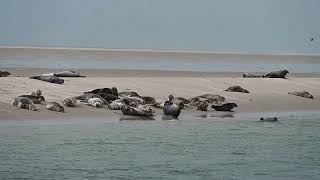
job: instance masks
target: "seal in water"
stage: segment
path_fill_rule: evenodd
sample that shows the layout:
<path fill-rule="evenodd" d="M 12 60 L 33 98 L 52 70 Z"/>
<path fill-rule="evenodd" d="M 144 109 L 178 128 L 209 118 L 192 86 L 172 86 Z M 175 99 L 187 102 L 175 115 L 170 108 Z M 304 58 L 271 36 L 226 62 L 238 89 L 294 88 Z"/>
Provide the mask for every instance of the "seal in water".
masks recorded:
<path fill-rule="evenodd" d="M 290 72 L 287 70 L 282 70 L 278 71 L 275 71 L 268 73 L 262 76 L 265 78 L 286 78 L 286 75 Z"/>
<path fill-rule="evenodd" d="M 48 104 L 47 102 L 46 108 L 49 110 L 59 112 L 65 112 L 64 109 L 65 108 L 58 103 L 56 102 L 49 102 Z"/>
<path fill-rule="evenodd" d="M 124 105 L 120 106 L 120 109 L 124 115 L 137 116 L 149 117 L 154 115 L 155 111 L 151 108 L 144 105 L 140 105 L 140 104 L 135 107 L 131 106 L 130 105 L 131 102 L 128 99 L 124 98 L 122 102 L 124 103 L 122 104 Z"/>
<path fill-rule="evenodd" d="M 7 71 L 0 71 L 0 77 L 6 77 L 10 75 L 12 74 Z"/>
<path fill-rule="evenodd" d="M 12 105 L 22 109 L 26 109 L 34 111 L 37 111 L 38 110 L 35 106 L 33 102 L 29 99 L 25 97 L 17 97 L 13 99 L 12 104 Z"/>
<path fill-rule="evenodd" d="M 233 108 L 238 107 L 237 104 L 233 103 L 224 103 L 226 104 L 218 105 L 212 105 L 211 107 L 217 111 L 232 111 L 232 109 L 235 109 Z"/>
<path fill-rule="evenodd" d="M 70 97 L 68 98 L 67 98 L 63 100 L 63 104 L 68 107 L 76 107 L 77 103 L 77 101 L 75 97 Z"/>
<path fill-rule="evenodd" d="M 54 73 L 55 76 L 60 77 L 84 77 L 86 76 L 82 76 L 79 72 L 73 71 L 61 71 L 63 72 Z"/>
<path fill-rule="evenodd" d="M 243 76 L 243 78 L 263 78 L 263 75 L 248 73 L 244 73 Z"/>
<path fill-rule="evenodd" d="M 34 79 L 45 81 L 51 83 L 59 84 L 63 84 L 64 82 L 64 80 L 56 76 L 48 74 L 44 74 L 44 75 L 37 76 L 33 76 L 29 78 Z"/>
<path fill-rule="evenodd" d="M 239 86 L 232 86 L 225 90 L 225 91 L 232 92 L 238 92 L 245 93 L 249 93 L 249 91 L 248 90 L 243 88 Z"/>
<path fill-rule="evenodd" d="M 261 116 L 260 121 L 269 122 L 274 122 L 278 121 L 278 118 L 276 117 L 270 117 L 264 118 L 262 117 Z"/>
<path fill-rule="evenodd" d="M 307 98 L 314 99 L 313 94 L 312 96 L 309 92 L 305 91 L 296 91 L 292 92 L 289 92 L 288 94 L 302 97 Z"/>

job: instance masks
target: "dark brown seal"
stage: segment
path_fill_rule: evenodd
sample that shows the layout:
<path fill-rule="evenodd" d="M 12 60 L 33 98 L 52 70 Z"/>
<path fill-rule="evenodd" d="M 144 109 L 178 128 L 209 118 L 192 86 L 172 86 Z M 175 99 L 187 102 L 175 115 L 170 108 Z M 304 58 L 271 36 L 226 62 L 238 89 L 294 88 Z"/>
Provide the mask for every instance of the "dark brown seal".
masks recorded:
<path fill-rule="evenodd" d="M 262 76 L 265 78 L 286 78 L 286 75 L 290 72 L 287 70 L 279 70 L 281 71 L 276 71 L 270 72 Z"/>

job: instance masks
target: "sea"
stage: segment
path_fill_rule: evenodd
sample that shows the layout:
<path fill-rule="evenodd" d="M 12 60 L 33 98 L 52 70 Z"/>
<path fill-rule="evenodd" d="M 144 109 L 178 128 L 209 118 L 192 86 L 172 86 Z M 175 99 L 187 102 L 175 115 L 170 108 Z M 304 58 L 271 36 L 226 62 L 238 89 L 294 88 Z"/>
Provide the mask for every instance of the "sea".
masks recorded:
<path fill-rule="evenodd" d="M 217 117 L 209 113 L 200 116 L 184 113 L 177 119 L 170 120 L 158 116 L 151 120 L 134 119 L 128 119 L 117 116 L 105 117 L 86 117 L 76 118 L 35 120 L 31 119 L 21 120 L 0 120 L 0 179 L 42 179 L 72 179 L 76 180 L 85 179 L 154 179 L 209 180 L 214 179 L 229 180 L 280 180 L 284 179 L 297 180 L 305 179 L 316 180 L 320 178 L 320 111 L 297 111 L 295 112 L 267 113 L 244 113 L 236 114 L 232 117 Z M 285 69 L 300 73 L 320 73 L 320 62 L 318 56 L 268 55 L 246 55 L 199 53 L 195 52 L 187 54 L 180 52 L 171 53 L 157 52 L 144 52 L 76 51 L 70 50 L 0 49 L 0 68 L 15 67 L 59 68 L 86 69 L 90 68 L 97 69 L 136 69 L 217 72 L 225 71 L 230 72 L 262 72 L 278 69 Z M 279 117 L 279 122 L 260 122 L 259 117 Z"/>

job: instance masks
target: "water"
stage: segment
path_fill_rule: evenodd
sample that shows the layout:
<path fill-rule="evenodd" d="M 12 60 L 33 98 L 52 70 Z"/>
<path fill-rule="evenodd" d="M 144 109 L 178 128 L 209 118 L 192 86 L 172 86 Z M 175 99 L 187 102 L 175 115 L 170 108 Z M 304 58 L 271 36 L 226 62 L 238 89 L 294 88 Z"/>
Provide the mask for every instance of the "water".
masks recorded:
<path fill-rule="evenodd" d="M 122 52 L 100 51 L 80 51 L 74 50 L 22 49 L 0 49 L 0 68 L 11 67 L 24 67 L 66 69 L 133 69 L 156 70 L 187 71 L 212 72 L 265 72 L 282 69 L 287 69 L 291 72 L 300 73 L 320 73 L 320 56 L 296 56 L 290 55 L 286 56 L 272 55 L 247 55 L 217 54 L 195 53 L 171 53 L 159 52 L 153 53 L 139 52 Z"/>
<path fill-rule="evenodd" d="M 280 122 L 274 123 L 257 122 L 257 114 L 247 115 L 237 115 L 233 118 L 200 118 L 185 116 L 175 121 L 165 121 L 158 118 L 154 121 L 120 121 L 116 118 L 96 119 L 75 119 L 35 121 L 31 120 L 19 121 L 0 121 L 0 179 L 7 179 L 254 179 L 300 179 L 317 179 L 320 175 L 320 112 L 311 113 L 289 113 L 280 115 Z"/>

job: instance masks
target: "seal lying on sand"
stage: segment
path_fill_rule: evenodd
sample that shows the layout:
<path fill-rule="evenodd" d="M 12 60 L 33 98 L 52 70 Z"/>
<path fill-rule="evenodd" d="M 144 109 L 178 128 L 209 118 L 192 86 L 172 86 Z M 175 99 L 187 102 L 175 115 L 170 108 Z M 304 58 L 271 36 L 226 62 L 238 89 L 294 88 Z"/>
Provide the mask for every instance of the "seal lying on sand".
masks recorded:
<path fill-rule="evenodd" d="M 6 77 L 10 75 L 12 74 L 7 71 L 0 71 L 0 77 Z"/>
<path fill-rule="evenodd" d="M 225 98 L 219 95 L 211 94 L 205 94 L 203 95 L 194 97 L 197 98 L 202 98 L 207 99 L 205 100 L 209 103 L 212 103 L 219 104 L 225 101 Z"/>
<path fill-rule="evenodd" d="M 309 92 L 305 91 L 296 91 L 292 92 L 289 92 L 288 94 L 302 97 L 307 98 L 314 99 L 313 94 L 312 96 Z"/>
<path fill-rule="evenodd" d="M 153 109 L 144 105 L 140 105 L 140 104 L 135 107 L 131 106 L 130 105 L 131 102 L 128 99 L 124 98 L 123 100 L 122 98 L 123 104 L 124 105 L 120 106 L 120 109 L 124 115 L 137 116 L 141 116 L 146 117 L 153 116 L 155 112 Z"/>
<path fill-rule="evenodd" d="M 189 108 L 199 111 L 207 111 L 208 106 L 208 102 L 206 101 L 204 101 L 199 98 L 193 98 L 191 102 L 188 106 L 189 106 Z"/>
<path fill-rule="evenodd" d="M 42 96 L 27 95 L 22 95 L 18 97 L 24 97 L 29 99 L 35 104 L 40 104 L 45 101 L 44 97 Z"/>
<path fill-rule="evenodd" d="M 35 79 L 45 81 L 51 83 L 59 84 L 63 84 L 64 82 L 64 80 L 56 76 L 48 74 L 44 74 L 46 75 L 34 76 L 30 77 L 31 79 Z"/>
<path fill-rule="evenodd" d="M 86 77 L 79 74 L 81 73 L 74 71 L 61 71 L 63 72 L 54 73 L 55 76 L 60 77 Z"/>
<path fill-rule="evenodd" d="M 88 99 L 88 100 L 86 104 L 90 106 L 96 107 L 97 108 L 101 108 L 102 107 L 104 103 L 102 102 L 104 101 L 99 98 L 92 98 Z"/>
<path fill-rule="evenodd" d="M 79 100 L 87 103 L 90 98 L 100 98 L 102 100 L 103 104 L 108 104 L 108 101 L 104 99 L 104 98 L 97 94 L 90 93 L 86 93 L 86 94 L 74 97 Z"/>
<path fill-rule="evenodd" d="M 54 102 L 49 102 L 48 104 L 47 102 L 46 108 L 49 110 L 59 112 L 64 112 L 64 107 L 59 104 L 60 103 Z"/>
<path fill-rule="evenodd" d="M 140 97 L 140 96 L 137 92 L 131 91 L 122 91 L 121 93 L 120 91 L 118 95 L 121 97 L 128 97 L 126 96 L 135 97 Z"/>
<path fill-rule="evenodd" d="M 234 92 L 249 93 L 249 91 L 248 90 L 243 88 L 239 86 L 232 86 L 230 87 L 224 91 Z"/>
<path fill-rule="evenodd" d="M 154 97 L 146 96 L 142 96 L 140 97 L 144 102 L 146 104 L 155 104 L 156 102 L 155 98 Z"/>
<path fill-rule="evenodd" d="M 101 88 L 95 89 L 91 91 L 83 92 L 86 93 L 101 94 L 108 94 L 113 95 L 118 97 L 118 91 L 116 87 L 112 87 L 111 89 L 109 88 Z"/>
<path fill-rule="evenodd" d="M 275 71 L 268 73 L 262 76 L 265 78 L 286 78 L 286 75 L 290 72 L 287 70 L 282 70 L 278 71 Z"/>
<path fill-rule="evenodd" d="M 26 109 L 34 111 L 37 111 L 38 110 L 35 106 L 33 102 L 29 99 L 25 97 L 17 97 L 13 99 L 12 104 L 12 105 L 22 109 Z"/>
<path fill-rule="evenodd" d="M 270 117 L 264 118 L 262 117 L 261 116 L 260 121 L 269 122 L 274 122 L 278 121 L 278 118 L 276 117 Z"/>
<path fill-rule="evenodd" d="M 238 107 L 237 104 L 233 103 L 224 103 L 226 104 L 218 105 L 212 105 L 211 107 L 217 111 L 232 111 L 233 108 Z"/>
<path fill-rule="evenodd" d="M 70 97 L 68 98 L 67 98 L 63 100 L 63 104 L 68 107 L 76 107 L 77 103 L 77 101 L 75 97 Z"/>
<path fill-rule="evenodd" d="M 243 76 L 245 78 L 263 78 L 263 75 L 248 73 L 244 73 Z"/>

